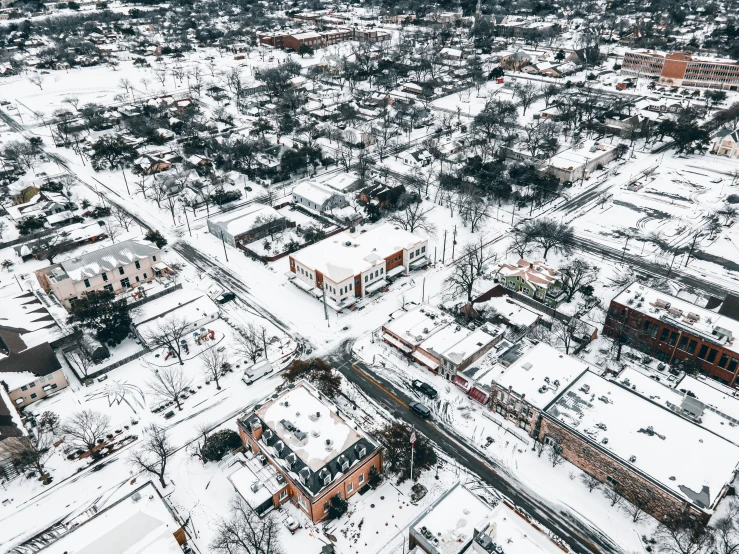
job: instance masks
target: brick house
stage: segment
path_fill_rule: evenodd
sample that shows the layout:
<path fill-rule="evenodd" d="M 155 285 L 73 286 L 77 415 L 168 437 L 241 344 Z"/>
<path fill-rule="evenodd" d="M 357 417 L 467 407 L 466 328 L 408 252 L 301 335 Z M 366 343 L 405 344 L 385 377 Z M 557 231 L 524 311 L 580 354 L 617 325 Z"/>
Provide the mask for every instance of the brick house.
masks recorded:
<path fill-rule="evenodd" d="M 324 39 L 320 33 L 310 31 L 312 32 L 306 32 L 293 34 L 289 34 L 284 37 L 283 44 L 284 48 L 290 48 L 298 52 L 299 47 L 304 44 L 313 49 L 321 48 Z"/>
<path fill-rule="evenodd" d="M 243 446 L 254 455 L 263 456 L 263 464 L 270 464 L 286 483 L 286 487 L 277 491 L 277 502 L 285 501 L 288 496 L 315 523 L 327 518 L 331 499 L 338 495 L 344 499 L 351 497 L 383 470 L 383 450 L 365 434 L 336 407 L 307 382 L 300 381 L 248 415 L 236 421 Z M 285 497 L 283 490 L 289 491 Z"/>
<path fill-rule="evenodd" d="M 604 326 L 604 333 L 608 336 L 625 340 L 647 353 L 668 364 L 688 359 L 699 363 L 703 372 L 735 387 L 739 368 L 739 344 L 735 337 L 739 332 L 739 322 L 726 315 L 703 308 L 682 299 L 637 283 L 633 283 L 611 300 Z"/>
<path fill-rule="evenodd" d="M 345 231 L 302 249 L 289 257 L 290 270 L 297 276 L 291 280 L 296 286 L 320 297 L 325 289 L 327 303 L 333 308 L 342 309 L 354 304 L 357 300 L 377 292 L 389 284 L 388 280 L 430 264 L 427 256 L 428 240 L 387 223 L 364 233 Z"/>
<path fill-rule="evenodd" d="M 559 446 L 563 457 L 617 492 L 632 504 L 637 505 L 660 521 L 691 520 L 706 524 L 736 477 L 739 460 L 739 447 L 708 430 L 618 383 L 586 371 L 549 404 L 538 423 L 538 439 L 544 443 Z"/>

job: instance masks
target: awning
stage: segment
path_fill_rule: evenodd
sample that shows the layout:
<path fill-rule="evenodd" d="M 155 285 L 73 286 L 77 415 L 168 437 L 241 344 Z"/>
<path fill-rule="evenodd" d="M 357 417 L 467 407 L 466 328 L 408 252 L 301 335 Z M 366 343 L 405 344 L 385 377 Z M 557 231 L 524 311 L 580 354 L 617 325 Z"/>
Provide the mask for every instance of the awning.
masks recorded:
<path fill-rule="evenodd" d="M 426 256 L 424 256 L 417 258 L 409 263 L 409 268 L 414 269 L 428 264 L 428 260 L 427 260 Z"/>
<path fill-rule="evenodd" d="M 367 294 L 374 292 L 382 288 L 388 284 L 387 279 L 381 279 L 369 285 L 364 288 L 364 293 Z"/>
<path fill-rule="evenodd" d="M 404 265 L 400 265 L 388 271 L 387 270 L 386 276 L 387 278 L 391 278 L 401 274 L 404 273 L 405 269 Z"/>
<path fill-rule="evenodd" d="M 322 291 L 298 278 L 292 280 L 292 283 L 317 298 L 322 296 Z"/>
<path fill-rule="evenodd" d="M 429 356 L 420 350 L 415 350 L 412 355 L 416 360 L 433 370 L 437 369 L 439 365 L 439 362 Z"/>
<path fill-rule="evenodd" d="M 394 337 L 388 334 L 383 334 L 383 340 L 394 346 L 400 350 L 406 353 L 411 353 L 412 349 Z"/>

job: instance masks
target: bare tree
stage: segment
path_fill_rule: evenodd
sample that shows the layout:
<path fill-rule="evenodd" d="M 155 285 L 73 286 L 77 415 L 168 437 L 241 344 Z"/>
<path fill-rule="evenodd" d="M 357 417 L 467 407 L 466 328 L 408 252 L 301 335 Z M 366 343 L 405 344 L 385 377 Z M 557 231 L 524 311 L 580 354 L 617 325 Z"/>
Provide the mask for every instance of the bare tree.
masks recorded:
<path fill-rule="evenodd" d="M 574 233 L 571 227 L 565 223 L 561 223 L 552 219 L 541 218 L 529 221 L 514 232 L 520 233 L 529 238 L 530 241 L 542 248 L 545 261 L 550 250 L 559 251 L 563 253 L 569 253 L 571 249 L 574 239 Z"/>
<path fill-rule="evenodd" d="M 645 510 L 649 503 L 651 498 L 649 491 L 645 489 L 638 497 L 630 502 L 624 502 L 621 506 L 624 511 L 632 517 L 632 521 L 635 523 L 645 520 L 648 515 Z"/>
<path fill-rule="evenodd" d="M 670 521 L 665 524 L 659 526 L 654 534 L 657 544 L 658 551 L 673 554 L 715 554 L 714 545 L 714 535 L 711 529 L 698 524 L 697 522 L 679 521 Z"/>
<path fill-rule="evenodd" d="M 61 430 L 68 442 L 75 446 L 86 451 L 90 451 L 100 442 L 104 439 L 109 427 L 110 419 L 107 415 L 89 410 L 83 410 L 75 413 L 62 424 Z"/>
<path fill-rule="evenodd" d="M 618 492 L 615 488 L 610 487 L 606 486 L 608 487 L 604 487 L 604 495 L 610 502 L 610 506 L 615 506 L 619 504 L 623 501 L 623 498 Z"/>
<path fill-rule="evenodd" d="M 184 374 L 181 367 L 173 365 L 153 370 L 153 378 L 148 385 L 153 394 L 163 401 L 173 401 L 176 405 L 178 410 L 182 411 L 181 400 L 181 395 L 189 390 L 192 380 Z"/>
<path fill-rule="evenodd" d="M 4 455 L 20 470 L 31 468 L 42 477 L 45 473 L 44 465 L 53 452 L 52 448 L 53 434 L 47 429 L 43 428 L 39 428 L 36 433 L 31 432 L 25 437 L 11 437 L 3 442 Z M 43 484 L 48 484 L 50 481 L 46 477 Z"/>
<path fill-rule="evenodd" d="M 157 476 L 162 488 L 166 488 L 165 476 L 167 464 L 169 459 L 176 450 L 170 443 L 165 429 L 155 424 L 153 424 L 146 428 L 147 437 L 139 447 L 131 453 L 129 460 L 132 465 L 137 469 Z"/>
<path fill-rule="evenodd" d="M 593 283 L 597 281 L 599 273 L 599 268 L 579 258 L 576 258 L 560 268 L 561 279 L 567 298 L 567 302 L 571 301 L 575 293 L 582 287 Z"/>
<path fill-rule="evenodd" d="M 422 230 L 431 235 L 435 234 L 436 228 L 434 224 L 428 216 L 429 213 L 433 208 L 424 209 L 420 198 L 410 198 L 403 195 L 399 201 L 401 208 L 389 217 L 388 221 L 397 224 L 407 231 L 412 233 L 418 230 Z"/>
<path fill-rule="evenodd" d="M 78 107 L 80 100 L 77 96 L 72 96 L 64 98 L 63 102 L 72 106 L 75 110 L 76 111 L 78 111 Z"/>
<path fill-rule="evenodd" d="M 251 323 L 246 326 L 243 332 L 236 335 L 237 347 L 236 345 L 237 352 L 249 359 L 254 364 L 263 352 L 263 344 L 264 328 Z"/>
<path fill-rule="evenodd" d="M 525 116 L 526 111 L 538 96 L 537 88 L 532 83 L 528 82 L 524 84 L 517 84 L 513 90 L 514 95 L 518 100 L 523 110 L 523 115 Z"/>
<path fill-rule="evenodd" d="M 215 536 L 209 547 L 214 553 L 231 554 L 284 554 L 279 541 L 280 527 L 276 520 L 270 515 L 262 518 L 243 501 L 239 498 L 232 501 L 231 518 L 221 520 L 217 525 Z"/>
<path fill-rule="evenodd" d="M 593 490 L 601 487 L 602 483 L 598 479 L 593 476 L 586 473 L 580 475 L 580 479 L 587 488 L 591 494 Z"/>
<path fill-rule="evenodd" d="M 454 264 L 454 270 L 445 282 L 450 293 L 454 295 L 460 295 L 464 294 L 469 302 L 471 302 L 475 283 L 483 277 L 489 263 L 495 259 L 494 255 L 484 249 L 482 245 L 467 244 L 463 247 L 461 255 Z"/>
<path fill-rule="evenodd" d="M 739 502 L 736 497 L 730 497 L 726 502 L 727 505 L 724 511 L 724 515 L 714 521 L 712 525 L 714 538 L 714 546 L 716 550 L 716 554 L 735 554 L 739 553 Z"/>
<path fill-rule="evenodd" d="M 158 320 L 155 325 L 148 328 L 143 337 L 146 344 L 151 347 L 167 349 L 167 351 L 175 354 L 180 364 L 184 364 L 181 354 L 183 346 L 182 341 L 187 336 L 189 324 L 187 320 L 182 317 L 175 316 Z"/>
<path fill-rule="evenodd" d="M 117 238 L 120 236 L 122 230 L 116 221 L 111 221 L 109 220 L 104 222 L 104 226 L 103 227 L 108 238 L 110 238 L 113 243 L 115 243 Z"/>
<path fill-rule="evenodd" d="M 156 77 L 160 82 L 162 86 L 163 87 L 164 87 L 166 80 L 168 72 L 166 68 L 162 67 L 160 68 L 155 68 L 153 71 Z"/>
<path fill-rule="evenodd" d="M 146 198 L 146 192 L 149 190 L 149 186 L 146 180 L 146 175 L 141 175 L 140 179 L 135 182 L 135 190 L 143 195 L 144 198 Z"/>
<path fill-rule="evenodd" d="M 566 461 L 563 455 L 563 450 L 561 446 L 557 444 L 551 444 L 548 449 L 547 456 L 553 467 L 555 467 L 562 464 Z"/>
<path fill-rule="evenodd" d="M 112 208 L 112 216 L 121 227 L 125 228 L 125 231 L 128 232 L 130 226 L 133 221 L 133 217 L 127 212 L 121 208 L 117 206 Z"/>
<path fill-rule="evenodd" d="M 219 382 L 220 377 L 223 376 L 224 371 L 224 367 L 227 363 L 227 356 L 225 351 L 221 351 L 214 346 L 205 351 L 200 355 L 203 363 L 203 373 L 207 381 L 215 381 L 217 390 L 221 390 Z"/>
<path fill-rule="evenodd" d="M 29 81 L 37 86 L 42 90 L 43 90 L 42 84 L 44 80 L 44 77 L 39 73 L 32 73 L 27 77 Z"/>
<path fill-rule="evenodd" d="M 530 237 L 525 233 L 513 231 L 511 244 L 508 247 L 507 251 L 515 254 L 521 259 L 525 258 L 527 254 L 531 252 L 531 242 Z"/>

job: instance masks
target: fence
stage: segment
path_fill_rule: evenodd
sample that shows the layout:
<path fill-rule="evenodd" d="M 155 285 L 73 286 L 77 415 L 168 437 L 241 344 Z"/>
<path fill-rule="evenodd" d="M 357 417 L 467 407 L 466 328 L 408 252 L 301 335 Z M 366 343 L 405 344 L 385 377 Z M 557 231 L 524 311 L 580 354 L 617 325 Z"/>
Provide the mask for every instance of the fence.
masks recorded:
<path fill-rule="evenodd" d="M 137 301 L 128 303 L 127 305 L 129 310 L 161 297 L 169 294 L 177 290 L 182 289 L 182 284 L 180 283 L 172 287 L 170 287 L 156 293 L 149 295 L 142 299 Z"/>
<path fill-rule="evenodd" d="M 75 347 L 62 348 L 62 353 L 68 365 L 73 371 L 80 381 L 84 381 L 88 379 L 93 379 L 109 372 L 117 368 L 141 357 L 150 351 L 149 348 L 145 347 L 131 355 L 126 357 L 100 369 L 97 369 L 93 366 L 87 376 L 79 375 L 77 365 L 71 362 L 67 354 L 77 348 Z"/>

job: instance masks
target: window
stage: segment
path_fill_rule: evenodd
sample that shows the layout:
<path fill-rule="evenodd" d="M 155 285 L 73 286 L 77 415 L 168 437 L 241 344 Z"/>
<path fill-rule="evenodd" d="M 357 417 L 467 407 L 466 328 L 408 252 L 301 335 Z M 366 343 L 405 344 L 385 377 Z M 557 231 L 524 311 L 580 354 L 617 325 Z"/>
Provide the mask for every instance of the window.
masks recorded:
<path fill-rule="evenodd" d="M 606 476 L 606 484 L 612 488 L 616 490 L 619 486 L 619 482 L 614 479 L 610 476 Z"/>
<path fill-rule="evenodd" d="M 284 500 L 288 497 L 288 490 L 286 489 L 282 491 L 279 494 L 278 498 L 280 502 Z"/>
<path fill-rule="evenodd" d="M 656 337 L 659 330 L 659 326 L 655 324 L 652 328 L 651 337 L 654 338 Z"/>
<path fill-rule="evenodd" d="M 706 355 L 708 351 L 708 346 L 706 345 L 702 345 L 699 351 L 698 356 L 701 359 L 705 359 Z"/>
<path fill-rule="evenodd" d="M 113 292 L 113 286 L 112 284 L 108 284 L 103 287 L 105 291 Z"/>
<path fill-rule="evenodd" d="M 135 277 L 136 281 L 136 282 L 140 282 L 140 277 L 138 276 Z"/>
<path fill-rule="evenodd" d="M 426 246 L 424 246 L 421 248 L 421 252 L 424 253 L 425 253 L 426 250 Z"/>
<path fill-rule="evenodd" d="M 365 275 L 364 278 L 364 282 L 367 283 L 368 279 L 368 275 Z"/>
<path fill-rule="evenodd" d="M 135 265 L 136 269 L 140 269 L 141 268 L 140 263 L 139 261 L 135 261 Z"/>
<path fill-rule="evenodd" d="M 120 267 L 119 268 L 119 274 L 123 275 L 125 273 L 124 270 L 123 266 L 122 266 Z"/>
<path fill-rule="evenodd" d="M 353 490 L 353 483 L 349 482 L 347 486 L 347 493 L 351 493 Z"/>
<path fill-rule="evenodd" d="M 678 345 L 678 348 L 681 350 L 685 351 L 687 346 L 688 340 L 688 338 L 684 336 L 682 336 L 680 341 Z"/>
<path fill-rule="evenodd" d="M 713 364 L 715 361 L 718 352 L 716 349 L 712 348 L 711 349 L 708 356 L 707 361 L 709 364 Z"/>
<path fill-rule="evenodd" d="M 130 283 L 129 278 L 125 278 L 121 280 L 121 286 L 125 288 L 130 288 Z"/>
<path fill-rule="evenodd" d="M 420 253 L 420 249 L 416 249 L 415 253 L 417 257 Z"/>
<path fill-rule="evenodd" d="M 359 474 L 358 478 L 358 482 L 361 486 L 362 483 L 364 483 L 364 474 Z"/>
<path fill-rule="evenodd" d="M 693 340 L 690 340 L 687 352 L 692 355 L 694 353 L 697 346 L 697 341 Z"/>
<path fill-rule="evenodd" d="M 414 257 L 414 252 L 411 252 L 410 255 L 410 259 L 413 259 Z"/>
<path fill-rule="evenodd" d="M 731 372 L 733 373 L 736 369 L 739 364 L 739 359 L 733 358 L 732 358 L 727 369 Z"/>
<path fill-rule="evenodd" d="M 84 281 L 83 281 L 86 288 L 89 288 L 91 286 L 90 283 L 89 279 L 84 279 Z"/>
<path fill-rule="evenodd" d="M 103 273 L 102 274 L 103 281 L 107 282 L 108 280 L 107 272 L 106 274 L 105 272 Z"/>
<path fill-rule="evenodd" d="M 304 497 L 298 495 L 297 500 L 300 507 L 307 511 L 308 507 L 307 503 Z"/>
<path fill-rule="evenodd" d="M 31 399 L 35 399 L 37 396 L 38 395 L 34 393 L 30 395 Z"/>
<path fill-rule="evenodd" d="M 669 328 L 665 327 L 662 331 L 661 335 L 660 336 L 660 342 L 666 342 L 668 338 L 670 332 Z"/>
<path fill-rule="evenodd" d="M 678 333 L 673 331 L 670 335 L 669 342 L 669 346 L 674 346 L 677 340 L 678 334 Z"/>
<path fill-rule="evenodd" d="M 554 438 L 550 436 L 546 436 L 544 440 L 544 443 L 550 446 L 557 446 L 558 444 L 555 438 Z"/>
<path fill-rule="evenodd" d="M 157 260 L 156 256 L 152 256 L 152 259 L 155 263 Z"/>
<path fill-rule="evenodd" d="M 22 386 L 21 389 L 22 391 L 26 391 L 28 388 L 28 386 L 26 385 Z"/>
<path fill-rule="evenodd" d="M 725 368 L 728 362 L 729 358 L 727 354 L 723 353 L 718 363 L 718 365 L 721 369 Z"/>
<path fill-rule="evenodd" d="M 648 333 L 650 329 L 651 325 L 651 322 L 649 321 L 645 321 L 643 329 L 644 333 Z"/>
<path fill-rule="evenodd" d="M 30 388 L 34 388 L 36 386 L 36 382 L 35 381 L 31 383 L 27 386 Z"/>

